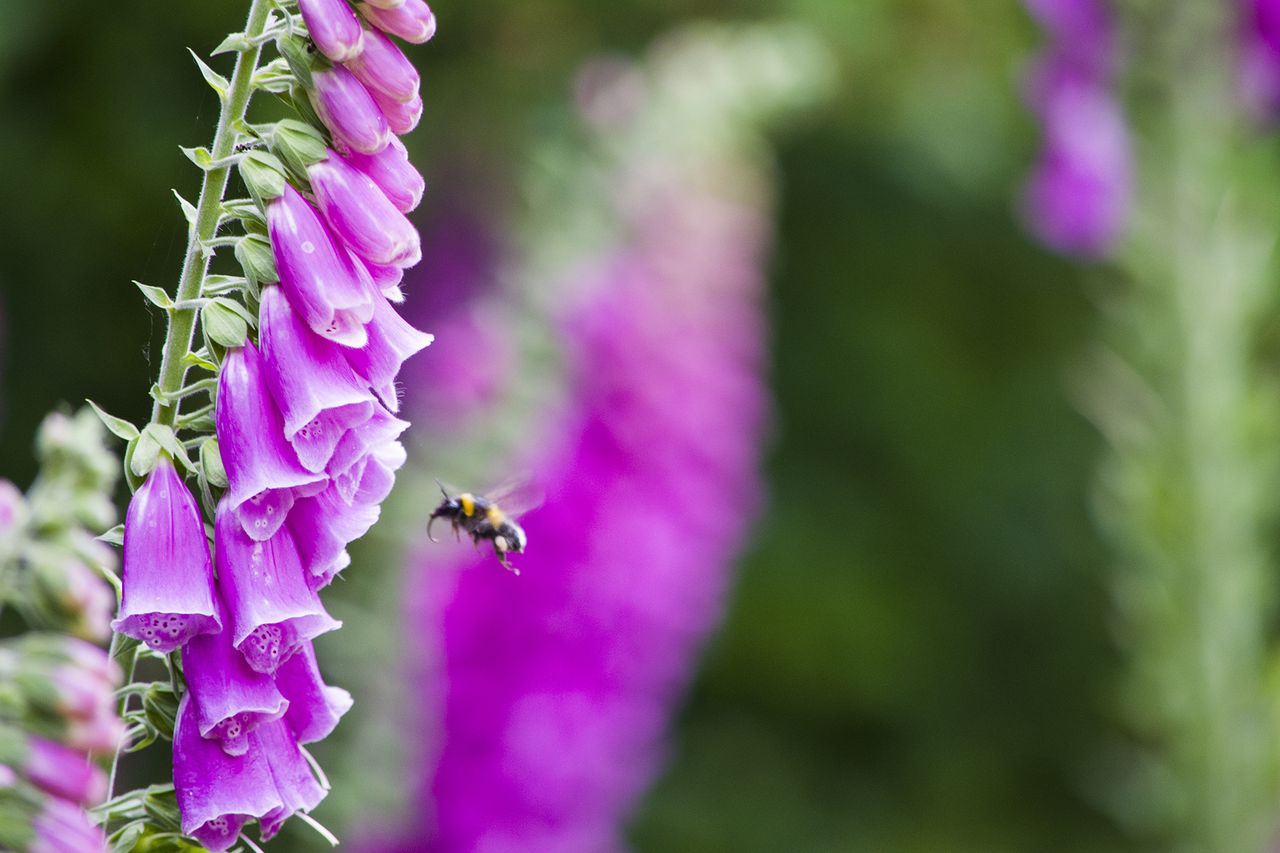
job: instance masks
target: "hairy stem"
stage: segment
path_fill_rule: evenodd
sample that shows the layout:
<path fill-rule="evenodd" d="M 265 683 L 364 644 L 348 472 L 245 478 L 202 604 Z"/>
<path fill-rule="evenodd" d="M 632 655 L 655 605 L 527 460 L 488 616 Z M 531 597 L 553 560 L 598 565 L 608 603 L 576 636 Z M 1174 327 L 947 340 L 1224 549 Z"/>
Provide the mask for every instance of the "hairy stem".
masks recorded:
<path fill-rule="evenodd" d="M 183 306 L 201 296 L 212 253 L 205 243 L 215 237 L 220 219 L 221 208 L 232 166 L 227 164 L 205 171 L 196 208 L 196 221 L 189 231 L 189 240 L 174 302 Z M 221 109 L 211 153 L 214 162 L 224 162 L 233 152 L 238 126 L 244 119 L 252 92 L 252 79 L 261 55 L 257 37 L 263 33 L 272 7 L 270 0 L 252 0 L 244 33 L 253 46 L 239 54 Z M 197 314 L 195 306 L 172 309 L 162 357 L 158 382 L 161 393 L 168 394 L 180 390 L 188 368 L 183 359 L 191 348 Z M 159 395 L 153 406 L 151 423 L 173 426 L 180 403 Z"/>

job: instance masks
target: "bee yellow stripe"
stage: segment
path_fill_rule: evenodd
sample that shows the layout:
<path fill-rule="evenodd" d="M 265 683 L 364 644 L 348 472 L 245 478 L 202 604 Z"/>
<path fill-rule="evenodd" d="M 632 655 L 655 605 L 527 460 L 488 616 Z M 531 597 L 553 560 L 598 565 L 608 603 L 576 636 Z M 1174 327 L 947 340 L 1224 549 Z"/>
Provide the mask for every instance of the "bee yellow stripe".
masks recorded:
<path fill-rule="evenodd" d="M 475 503 L 473 497 L 469 494 L 462 494 L 459 498 L 463 513 L 465 516 L 470 517 L 474 514 L 475 508 Z"/>
<path fill-rule="evenodd" d="M 486 516 L 489 523 L 495 528 L 499 527 L 505 520 L 505 514 L 495 505 L 491 505 L 487 511 Z"/>

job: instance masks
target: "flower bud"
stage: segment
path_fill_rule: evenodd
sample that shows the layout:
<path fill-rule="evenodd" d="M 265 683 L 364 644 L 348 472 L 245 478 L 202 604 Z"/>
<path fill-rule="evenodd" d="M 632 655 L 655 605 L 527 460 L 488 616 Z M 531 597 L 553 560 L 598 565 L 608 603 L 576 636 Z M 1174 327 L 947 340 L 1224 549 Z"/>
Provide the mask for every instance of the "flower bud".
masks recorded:
<path fill-rule="evenodd" d="M 106 798 L 107 777 L 85 754 L 45 738 L 25 735 L 15 728 L 0 725 L 0 762 L 16 770 L 32 784 L 48 793 L 82 805 L 94 805 Z"/>
<path fill-rule="evenodd" d="M 367 271 L 355 261 L 342 243 L 334 238 L 315 209 L 290 186 L 286 186 L 284 194 L 267 205 L 267 217 L 275 263 L 281 286 L 287 293 L 291 303 L 314 332 L 344 346 L 362 347 L 368 339 L 363 325 L 371 319 L 373 307 L 371 287 Z"/>
<path fill-rule="evenodd" d="M 365 2 L 359 4 L 360 11 L 369 22 L 383 31 L 412 43 L 425 43 L 435 34 L 436 28 L 435 16 L 423 0 L 406 0 L 396 7 L 386 8 L 374 3 Z"/>
<path fill-rule="evenodd" d="M 410 133 L 418 126 L 423 114 L 424 105 L 421 96 L 416 96 L 410 102 L 401 102 L 390 98 L 377 91 L 370 93 L 383 114 L 388 125 L 392 132 L 398 135 L 404 135 Z"/>
<path fill-rule="evenodd" d="M 381 150 L 389 143 L 391 132 L 387 120 L 377 103 L 356 77 L 343 66 L 338 65 L 326 70 L 317 70 L 312 73 L 313 87 L 310 92 L 311 102 L 321 120 L 331 132 L 336 143 L 349 149 L 371 154 Z"/>
<path fill-rule="evenodd" d="M 393 135 L 388 146 L 378 153 L 370 155 L 353 152 L 342 155 L 348 163 L 370 177 L 400 212 L 407 213 L 415 209 L 421 201 L 425 188 L 425 180 L 409 160 L 407 150 L 402 142 Z"/>
<path fill-rule="evenodd" d="M 348 164 L 334 152 L 326 160 L 313 164 L 307 172 L 317 205 L 331 228 L 356 255 L 369 262 L 410 268 L 421 260 L 421 247 L 418 232 L 405 216 L 395 207 L 371 178 Z"/>
<path fill-rule="evenodd" d="M 380 31 L 370 30 L 365 33 L 365 49 L 359 56 L 346 62 L 347 66 L 361 83 L 372 93 L 377 92 L 390 99 L 403 102 L 411 101 L 418 95 L 420 80 L 417 70 L 396 45 Z"/>
<path fill-rule="evenodd" d="M 358 19 L 345 0 L 298 0 L 298 6 L 311 37 L 320 53 L 334 62 L 345 62 L 361 54 L 363 47 L 363 31 Z"/>

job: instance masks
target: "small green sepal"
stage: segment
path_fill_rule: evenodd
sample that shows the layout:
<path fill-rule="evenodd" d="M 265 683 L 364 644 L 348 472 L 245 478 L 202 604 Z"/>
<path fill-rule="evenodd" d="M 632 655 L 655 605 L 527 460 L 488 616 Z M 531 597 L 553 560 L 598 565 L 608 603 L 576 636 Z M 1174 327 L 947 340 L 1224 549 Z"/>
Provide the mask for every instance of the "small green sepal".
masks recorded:
<path fill-rule="evenodd" d="M 264 151 L 256 150 L 247 153 L 238 166 L 241 177 L 251 194 L 259 204 L 264 206 L 269 201 L 283 195 L 286 181 L 286 172 L 284 164 L 273 155 Z"/>
<path fill-rule="evenodd" d="M 203 442 L 200 448 L 200 462 L 206 481 L 213 487 L 223 489 L 227 488 L 229 483 L 220 453 L 220 447 L 218 441 L 215 437 L 210 437 Z"/>
<path fill-rule="evenodd" d="M 305 176 L 309 166 L 326 159 L 328 155 L 328 146 L 322 134 L 314 128 L 296 119 L 286 119 L 277 123 L 273 136 L 274 149 L 296 175 Z"/>
<path fill-rule="evenodd" d="M 267 237 L 250 233 L 235 245 L 235 254 L 247 278 L 260 284 L 275 283 L 278 279 L 271 244 Z"/>
<path fill-rule="evenodd" d="M 194 227 L 198 217 L 198 212 L 195 206 L 184 198 L 175 188 L 172 192 L 179 203 L 185 218 L 190 226 Z"/>
<path fill-rule="evenodd" d="M 174 307 L 172 300 L 168 293 L 162 288 L 144 284 L 135 280 L 133 282 L 142 293 L 147 300 L 157 307 L 167 311 Z"/>
<path fill-rule="evenodd" d="M 303 86 L 308 89 L 313 88 L 312 71 L 318 67 L 327 67 L 327 64 L 320 55 L 310 49 L 310 41 L 300 36 L 285 33 L 277 39 L 277 47 L 280 53 L 285 59 L 294 75 Z"/>
<path fill-rule="evenodd" d="M 206 335 L 212 340 L 223 347 L 230 348 L 242 346 L 248 334 L 249 328 L 244 318 L 230 306 L 237 304 L 225 298 L 218 298 L 209 301 L 201 310 L 201 323 Z"/>
<path fill-rule="evenodd" d="M 201 169 L 207 171 L 213 167 L 214 159 L 208 149 L 203 147 L 190 148 L 186 147 L 179 147 L 183 154 L 195 165 Z"/>
<path fill-rule="evenodd" d="M 107 413 L 91 400 L 86 401 L 103 424 L 112 434 L 126 441 L 132 441 L 138 438 L 140 434 L 139 429 L 127 420 L 113 416 Z"/>
<path fill-rule="evenodd" d="M 193 50 L 188 48 L 191 55 L 197 64 L 205 80 L 215 91 L 221 99 L 225 100 L 230 84 L 228 80 L 208 66 L 200 56 Z"/>

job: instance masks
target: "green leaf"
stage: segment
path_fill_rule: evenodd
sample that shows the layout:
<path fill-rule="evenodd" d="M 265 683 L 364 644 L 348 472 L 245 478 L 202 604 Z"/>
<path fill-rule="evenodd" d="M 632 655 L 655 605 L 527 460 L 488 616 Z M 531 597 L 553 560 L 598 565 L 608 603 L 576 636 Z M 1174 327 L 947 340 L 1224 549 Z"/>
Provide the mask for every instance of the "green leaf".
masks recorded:
<path fill-rule="evenodd" d="M 188 48 L 191 55 L 195 61 L 206 81 L 217 93 L 220 99 L 225 99 L 227 91 L 230 85 L 229 81 L 224 77 L 216 72 L 206 64 L 202 58 L 192 50 Z"/>
<path fill-rule="evenodd" d="M 151 303 L 164 310 L 169 310 L 173 308 L 173 303 L 169 295 L 164 289 L 134 281 L 135 286 L 137 286 L 142 293 Z"/>
<path fill-rule="evenodd" d="M 180 195 L 176 189 L 172 190 L 175 197 L 178 201 L 185 217 L 190 226 L 194 226 L 198 217 L 198 212 L 195 206 Z"/>
<path fill-rule="evenodd" d="M 200 462 L 207 481 L 213 487 L 226 489 L 228 485 L 228 479 L 220 453 L 220 447 L 216 438 L 210 437 L 200 446 Z"/>
<path fill-rule="evenodd" d="M 252 45 L 243 32 L 230 34 L 211 52 L 211 56 L 216 56 L 228 53 L 241 52 L 251 49 Z"/>
<path fill-rule="evenodd" d="M 196 367 L 210 372 L 217 373 L 219 369 L 217 365 L 195 353 L 189 353 L 183 357 L 183 363 L 191 367 Z"/>
<path fill-rule="evenodd" d="M 207 148 L 201 147 L 193 148 L 179 147 L 183 154 L 195 165 L 201 169 L 207 171 L 212 167 L 214 160 Z"/>
<path fill-rule="evenodd" d="M 277 282 L 278 278 L 271 246 L 269 239 L 263 236 L 251 234 L 239 241 L 234 248 L 235 254 L 246 276 L 251 280 L 262 284 Z"/>
<path fill-rule="evenodd" d="M 119 524 L 95 538 L 98 540 L 110 545 L 114 545 L 118 547 L 123 545 L 124 525 Z"/>
<path fill-rule="evenodd" d="M 216 299 L 206 304 L 201 311 L 201 322 L 206 335 L 215 342 L 224 347 L 231 348 L 242 346 L 248 334 L 248 325 L 245 320 L 229 307 L 230 300 Z"/>
<path fill-rule="evenodd" d="M 113 434 L 126 441 L 131 441 L 139 437 L 140 432 L 136 426 L 126 420 L 108 414 L 91 400 L 86 400 L 106 428 Z"/>

